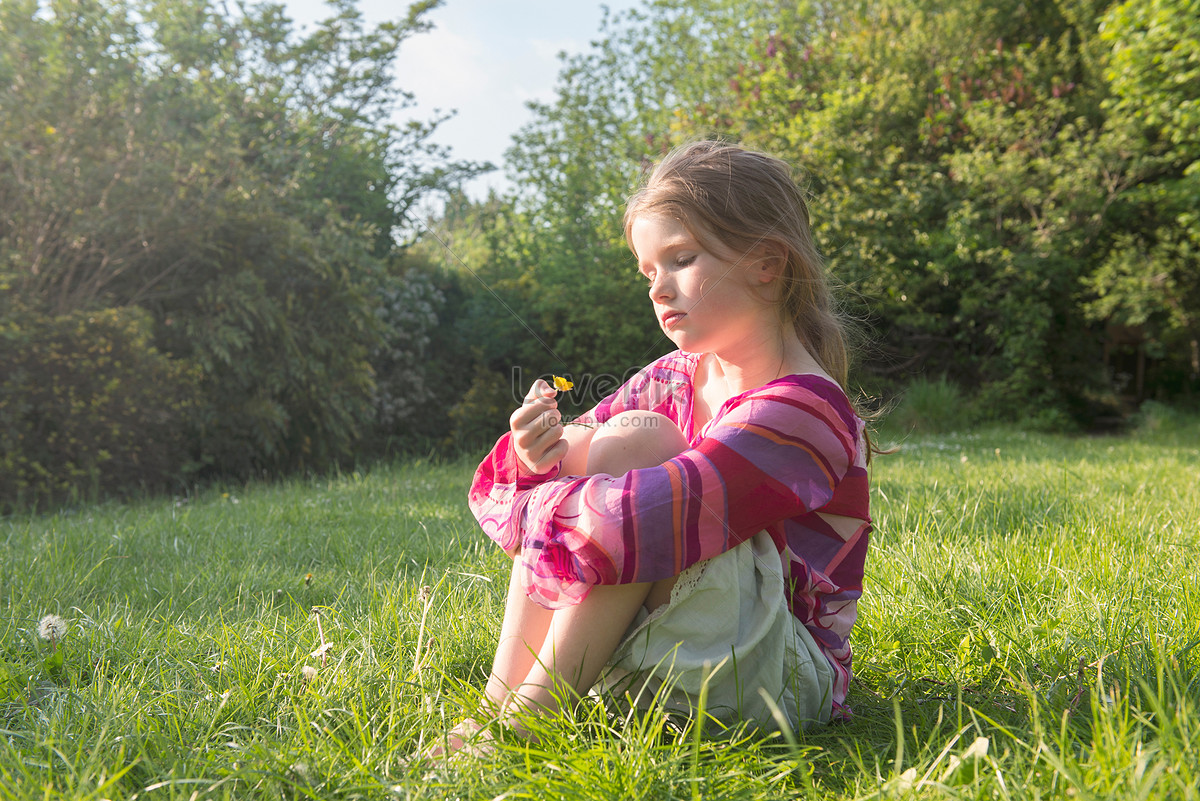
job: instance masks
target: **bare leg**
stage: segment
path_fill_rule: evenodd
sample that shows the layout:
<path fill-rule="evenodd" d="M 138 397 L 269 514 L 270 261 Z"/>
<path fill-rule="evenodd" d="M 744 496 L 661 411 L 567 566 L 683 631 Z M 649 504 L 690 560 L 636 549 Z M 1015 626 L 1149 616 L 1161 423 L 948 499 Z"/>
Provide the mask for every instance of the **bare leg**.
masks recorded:
<path fill-rule="evenodd" d="M 551 625 L 554 613 L 530 600 L 525 593 L 521 578 L 522 567 L 519 558 L 513 561 L 501 630 L 492 669 L 485 691 L 486 698 L 498 709 L 502 708 L 511 690 L 523 683 L 531 670 Z"/>
<path fill-rule="evenodd" d="M 561 700 L 582 694 L 591 687 L 642 605 L 652 609 L 668 600 L 675 578 L 654 583 L 593 587 L 586 598 L 576 605 L 555 611 L 546 610 L 527 598 L 521 583 L 519 563 L 514 561 L 498 647 L 485 695 L 501 711 L 514 706 L 532 710 L 556 710 Z M 631 412 L 618 415 L 587 438 L 587 473 L 619 476 L 631 469 L 659 465 L 686 449 L 687 443 L 680 430 L 666 417 L 651 413 Z"/>

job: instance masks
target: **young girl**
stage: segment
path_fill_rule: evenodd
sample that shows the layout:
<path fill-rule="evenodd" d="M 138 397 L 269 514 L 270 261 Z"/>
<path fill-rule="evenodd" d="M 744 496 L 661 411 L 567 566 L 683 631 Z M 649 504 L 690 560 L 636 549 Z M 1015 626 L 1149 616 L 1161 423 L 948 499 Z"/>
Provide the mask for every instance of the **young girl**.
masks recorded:
<path fill-rule="evenodd" d="M 624 227 L 661 330 L 679 349 L 653 362 L 574 425 L 561 425 L 554 389 L 539 379 L 510 419 L 510 428 L 478 468 L 468 500 L 484 531 L 514 559 L 501 633 L 486 693 L 500 719 L 519 728 L 521 714 L 553 710 L 597 684 L 642 704 L 656 694 L 671 707 L 694 711 L 707 684 L 706 713 L 730 722 L 741 719 L 775 725 L 781 712 L 793 728 L 841 717 L 851 672 L 850 632 L 856 617 L 870 528 L 865 430 L 845 392 L 848 353 L 821 262 L 812 243 L 807 207 L 784 162 L 735 146 L 703 141 L 670 153 L 628 203 Z M 450 737 L 449 748 L 461 748 L 480 727 L 468 720 Z"/>

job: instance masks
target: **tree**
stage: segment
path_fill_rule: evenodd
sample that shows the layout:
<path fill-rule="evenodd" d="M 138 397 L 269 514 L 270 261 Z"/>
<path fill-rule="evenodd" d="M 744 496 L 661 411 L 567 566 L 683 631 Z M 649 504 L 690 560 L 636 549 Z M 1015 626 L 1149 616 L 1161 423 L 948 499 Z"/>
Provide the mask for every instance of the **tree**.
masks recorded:
<path fill-rule="evenodd" d="M 983 415 L 1057 427 L 1089 426 L 1113 417 L 1122 399 L 1105 363 L 1105 323 L 1143 329 L 1166 367 L 1152 378 L 1162 393 L 1185 389 L 1182 366 L 1200 370 L 1196 331 L 1196 119 L 1195 0 L 1116 4 L 1106 0 L 981 0 L 953 5 L 927 0 L 872 0 L 862 3 L 753 3 L 746 0 L 654 0 L 609 22 L 590 52 L 565 60 L 555 101 L 535 106 L 536 119 L 518 135 L 508 157 L 521 191 L 490 219 L 486 283 L 526 322 L 526 330 L 482 292 L 468 300 L 469 318 L 504 335 L 485 345 L 477 365 L 495 373 L 514 363 L 562 368 L 642 362 L 657 351 L 637 335 L 643 299 L 623 282 L 630 273 L 618 226 L 623 201 L 644 168 L 684 139 L 719 136 L 775 153 L 797 165 L 811 196 L 815 233 L 834 277 L 844 283 L 848 316 L 867 321 L 875 337 L 854 378 L 874 391 L 893 392 L 921 373 L 944 375 L 966 389 Z"/>
<path fill-rule="evenodd" d="M 409 227 L 407 214 L 418 198 L 479 168 L 454 162 L 430 139 L 438 121 L 397 124 L 392 119 L 411 99 L 393 83 L 392 68 L 402 42 L 427 28 L 424 17 L 437 1 L 415 2 L 401 20 L 368 29 L 352 0 L 330 0 L 328 17 L 309 34 L 299 36 L 278 5 L 249 5 L 234 13 L 206 0 L 15 0 L 0 7 L 0 279 L 6 288 L 0 314 L 59 316 L 79 311 L 138 307 L 151 313 L 158 352 L 201 370 L 203 402 L 196 405 L 188 425 L 193 461 L 230 474 L 318 466 L 348 455 L 375 418 L 372 354 L 384 333 L 376 308 L 387 295 Z"/>
<path fill-rule="evenodd" d="M 1163 385 L 1177 389 L 1200 387 L 1200 211 L 1200 49 L 1200 5 L 1192 0 L 1149 0 L 1115 5 L 1104 18 L 1100 37 L 1112 49 L 1105 77 L 1113 96 L 1107 101 L 1106 146 L 1117 155 L 1129 186 L 1106 217 L 1114 229 L 1113 246 L 1089 282 L 1097 297 L 1087 308 L 1094 318 L 1137 330 L 1145 338 L 1142 346 L 1160 359 Z"/>
<path fill-rule="evenodd" d="M 592 51 L 564 59 L 554 101 L 532 105 L 535 119 L 518 133 L 507 156 L 518 193 L 484 220 L 489 247 L 486 265 L 476 271 L 488 289 L 476 288 L 468 305 L 468 323 L 484 343 L 476 354 L 477 390 L 470 396 L 498 406 L 513 367 L 520 367 L 526 387 L 532 377 L 553 372 L 581 379 L 579 390 L 563 400 L 568 413 L 595 402 L 604 391 L 612 389 L 631 366 L 639 366 L 672 347 L 655 327 L 622 230 L 623 204 L 649 162 L 670 147 L 671 104 L 689 104 L 706 94 L 713 69 L 728 60 L 727 51 L 744 49 L 745 44 L 723 35 L 729 26 L 766 26 L 766 10 L 747 15 L 745 3 L 660 0 L 622 16 L 606 18 L 601 40 Z"/>

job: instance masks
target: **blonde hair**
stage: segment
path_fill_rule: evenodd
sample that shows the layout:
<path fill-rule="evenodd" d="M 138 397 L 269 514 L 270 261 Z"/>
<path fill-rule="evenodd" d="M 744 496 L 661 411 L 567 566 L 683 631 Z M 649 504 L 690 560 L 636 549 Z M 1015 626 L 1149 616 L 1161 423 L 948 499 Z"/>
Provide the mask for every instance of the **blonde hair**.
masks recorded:
<path fill-rule="evenodd" d="M 632 250 L 630 231 L 635 217 L 661 214 L 678 220 L 709 250 L 715 243 L 740 256 L 765 245 L 769 252 L 785 254 L 778 308 L 783 319 L 792 323 L 801 341 L 824 370 L 848 392 L 848 352 L 844 323 L 837 313 L 827 271 L 812 239 L 808 207 L 787 163 L 766 154 L 716 141 L 699 141 L 677 148 L 665 157 L 650 174 L 644 186 L 629 198 L 624 218 L 624 234 Z"/>

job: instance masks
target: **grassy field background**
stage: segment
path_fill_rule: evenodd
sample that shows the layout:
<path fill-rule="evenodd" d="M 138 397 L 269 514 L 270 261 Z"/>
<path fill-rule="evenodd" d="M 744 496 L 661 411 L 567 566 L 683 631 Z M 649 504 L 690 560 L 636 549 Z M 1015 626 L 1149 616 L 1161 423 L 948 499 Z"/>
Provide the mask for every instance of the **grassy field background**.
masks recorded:
<path fill-rule="evenodd" d="M 502 610 L 506 559 L 479 534 L 463 500 L 473 464 L 413 462 L 305 481 L 209 490 L 194 497 L 89 506 L 53 514 L 0 519 L 0 798 L 821 798 L 1197 798 L 1200 781 L 1200 590 L 1200 423 L 1172 418 L 1123 437 L 1072 438 L 1002 430 L 906 438 L 899 453 L 878 459 L 873 468 L 875 532 L 858 629 L 852 722 L 776 738 L 667 725 L 658 713 L 625 718 L 589 704 L 571 718 L 546 721 L 539 746 L 504 743 L 495 755 L 429 772 L 408 759 L 473 708 L 484 681 Z M 38 622 L 49 613 L 67 620 L 67 633 L 55 643 L 37 637 Z"/>

